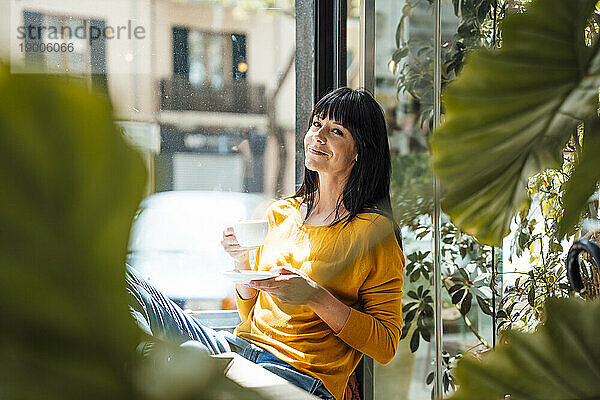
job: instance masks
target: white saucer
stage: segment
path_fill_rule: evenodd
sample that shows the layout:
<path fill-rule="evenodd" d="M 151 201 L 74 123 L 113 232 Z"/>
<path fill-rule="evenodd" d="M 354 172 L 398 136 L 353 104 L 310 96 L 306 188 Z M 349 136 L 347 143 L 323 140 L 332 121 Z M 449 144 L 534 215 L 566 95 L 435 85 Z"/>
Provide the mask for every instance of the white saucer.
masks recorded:
<path fill-rule="evenodd" d="M 249 270 L 239 271 L 231 270 L 233 271 L 227 271 L 223 273 L 225 277 L 231 280 L 235 283 L 240 284 L 249 284 L 253 280 L 262 280 L 272 278 L 278 275 L 268 271 L 253 271 Z"/>

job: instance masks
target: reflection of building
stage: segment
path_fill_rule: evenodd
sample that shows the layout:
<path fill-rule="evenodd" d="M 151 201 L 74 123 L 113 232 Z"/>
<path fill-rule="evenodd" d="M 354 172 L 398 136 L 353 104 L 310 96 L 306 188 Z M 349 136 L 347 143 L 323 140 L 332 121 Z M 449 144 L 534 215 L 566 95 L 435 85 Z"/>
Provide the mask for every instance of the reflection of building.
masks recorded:
<path fill-rule="evenodd" d="M 427 149 L 426 127 L 421 130 L 417 118 L 419 105 L 408 95 L 398 94 L 396 77 L 390 68 L 390 63 L 392 55 L 397 48 L 396 39 L 398 26 L 403 14 L 403 9 L 406 5 L 406 1 L 384 0 L 376 0 L 376 25 L 375 80 L 377 99 L 386 111 L 386 117 L 390 139 L 390 145 L 393 153 L 406 154 L 413 151 L 423 151 Z M 433 6 L 428 2 L 413 2 L 414 6 L 409 17 L 404 19 L 402 34 L 405 41 L 409 40 L 427 46 L 433 46 L 432 34 L 434 29 Z M 441 18 L 442 40 L 448 40 L 456 33 L 457 19 L 450 5 L 444 5 L 441 9 Z M 432 69 L 429 74 L 433 80 L 433 63 L 425 64 Z M 431 85 L 431 98 L 433 98 L 433 85 Z"/>
<path fill-rule="evenodd" d="M 231 149 L 242 140 L 242 133 L 249 133 L 249 140 L 254 156 L 254 181 L 248 185 L 248 190 L 273 193 L 277 146 L 268 130 L 275 127 L 284 132 L 285 141 L 294 150 L 295 104 L 295 71 L 286 68 L 295 52 L 295 21 L 293 17 L 277 12 L 244 10 L 215 4 L 178 2 L 166 0 L 12 0 L 0 5 L 0 9 L 10 7 L 6 15 L 11 14 L 10 43 L 3 43 L 0 54 L 10 52 L 12 62 L 42 63 L 48 72 L 66 72 L 80 77 L 92 87 L 107 90 L 114 104 L 116 117 L 122 124 L 124 130 L 145 151 L 156 189 L 218 189 L 240 191 L 244 172 L 242 156 Z M 75 43 L 71 52 L 21 54 L 16 47 L 16 29 L 18 25 L 66 28 L 100 29 L 126 27 L 140 27 L 144 32 L 143 39 L 124 37 L 117 39 L 90 40 L 62 37 L 42 40 Z M 294 188 L 294 159 L 291 151 L 285 182 L 288 193 Z M 155 134 L 160 131 L 160 148 L 147 143 L 156 143 Z M 272 99 L 277 81 L 281 84 L 276 98 Z"/>

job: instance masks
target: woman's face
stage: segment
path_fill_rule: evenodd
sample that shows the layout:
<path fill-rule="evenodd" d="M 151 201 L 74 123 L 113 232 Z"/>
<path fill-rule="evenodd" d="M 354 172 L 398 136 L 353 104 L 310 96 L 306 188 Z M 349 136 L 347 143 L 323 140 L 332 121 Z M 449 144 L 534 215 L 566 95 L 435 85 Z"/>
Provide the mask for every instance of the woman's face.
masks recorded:
<path fill-rule="evenodd" d="M 313 118 L 311 126 L 304 138 L 305 154 L 305 166 L 310 170 L 322 173 L 326 173 L 344 176 L 349 174 L 354 164 L 357 153 L 354 140 L 348 129 L 334 120 L 327 117 L 323 119 L 316 115 Z"/>

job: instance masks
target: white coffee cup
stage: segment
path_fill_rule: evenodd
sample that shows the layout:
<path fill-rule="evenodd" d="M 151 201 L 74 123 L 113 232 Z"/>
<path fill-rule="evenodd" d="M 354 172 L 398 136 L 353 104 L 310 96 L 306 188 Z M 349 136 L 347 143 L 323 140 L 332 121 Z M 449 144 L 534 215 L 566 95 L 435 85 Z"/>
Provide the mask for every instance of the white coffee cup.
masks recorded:
<path fill-rule="evenodd" d="M 249 220 L 245 221 L 239 221 L 233 225 L 235 235 L 241 247 L 250 247 L 259 246 L 265 243 L 264 242 L 268 231 L 268 221 L 264 220 Z"/>

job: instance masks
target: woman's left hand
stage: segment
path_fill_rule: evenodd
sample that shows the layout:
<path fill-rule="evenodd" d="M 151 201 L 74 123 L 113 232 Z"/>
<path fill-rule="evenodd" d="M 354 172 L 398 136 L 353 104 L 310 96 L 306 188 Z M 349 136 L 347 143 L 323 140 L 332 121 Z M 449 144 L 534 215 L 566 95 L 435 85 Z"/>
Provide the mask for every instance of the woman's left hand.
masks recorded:
<path fill-rule="evenodd" d="M 275 267 L 269 271 L 280 274 L 273 278 L 262 280 L 251 281 L 249 285 L 253 288 L 264 291 L 275 297 L 284 303 L 292 305 L 309 305 L 319 301 L 325 290 L 301 271 L 291 267 Z"/>

